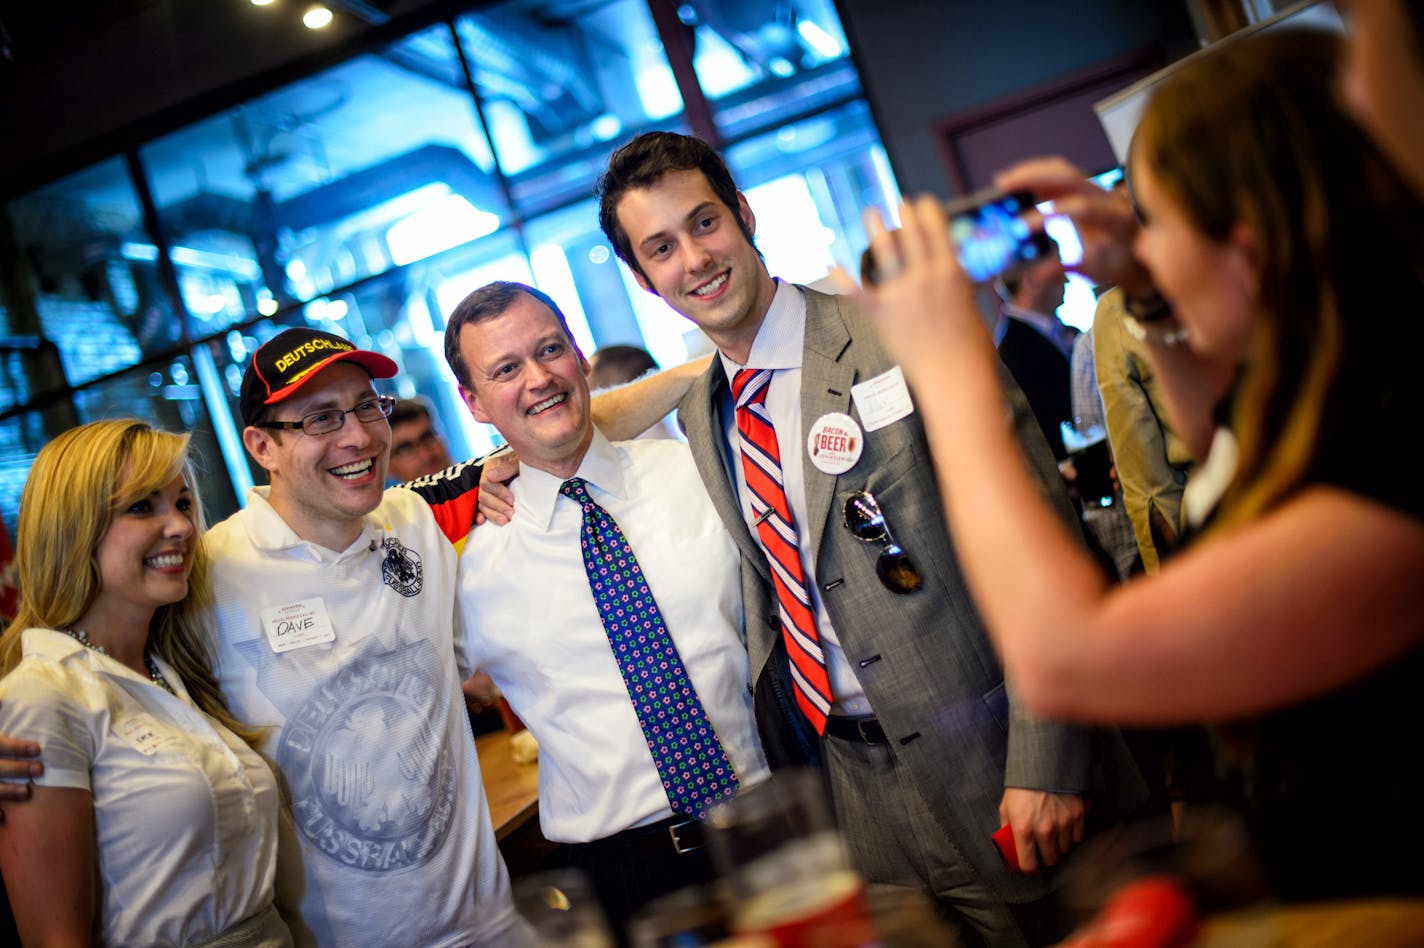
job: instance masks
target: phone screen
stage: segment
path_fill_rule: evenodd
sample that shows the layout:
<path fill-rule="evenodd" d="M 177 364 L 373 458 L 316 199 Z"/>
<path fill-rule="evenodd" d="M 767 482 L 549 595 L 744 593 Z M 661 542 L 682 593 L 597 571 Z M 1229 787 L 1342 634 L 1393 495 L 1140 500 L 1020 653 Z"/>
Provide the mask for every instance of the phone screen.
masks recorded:
<path fill-rule="evenodd" d="M 986 282 L 1006 270 L 1032 262 L 1042 256 L 1048 247 L 1041 234 L 1032 231 L 1019 215 L 1035 206 L 1032 196 L 1026 192 L 1006 193 L 994 191 L 980 193 L 946 207 L 950 217 L 950 235 L 958 250 L 961 265 L 974 282 Z"/>

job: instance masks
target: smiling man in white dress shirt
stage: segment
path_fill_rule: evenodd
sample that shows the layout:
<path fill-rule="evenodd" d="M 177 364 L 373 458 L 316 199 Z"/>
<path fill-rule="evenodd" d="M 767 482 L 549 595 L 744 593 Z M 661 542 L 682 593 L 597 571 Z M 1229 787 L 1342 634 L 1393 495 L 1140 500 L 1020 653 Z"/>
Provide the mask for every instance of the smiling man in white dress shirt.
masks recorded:
<path fill-rule="evenodd" d="M 692 686 L 741 787 L 762 779 L 768 770 L 756 736 L 742 628 L 738 553 L 706 495 L 687 447 L 674 441 L 609 442 L 593 427 L 589 414 L 588 364 L 578 350 L 555 303 L 538 291 L 520 284 L 495 283 L 473 292 L 450 315 L 445 352 L 474 417 L 499 429 L 521 460 L 521 475 L 512 484 L 516 514 L 507 527 L 488 526 L 471 534 L 460 559 L 459 588 L 467 655 L 495 681 L 540 744 L 540 821 L 546 838 L 569 845 L 569 862 L 588 871 L 615 929 L 640 905 L 665 892 L 711 878 L 696 819 L 672 802 L 590 588 L 583 554 L 584 506 L 560 490 L 571 477 L 581 479 L 590 498 L 616 521 L 638 562 Z"/>

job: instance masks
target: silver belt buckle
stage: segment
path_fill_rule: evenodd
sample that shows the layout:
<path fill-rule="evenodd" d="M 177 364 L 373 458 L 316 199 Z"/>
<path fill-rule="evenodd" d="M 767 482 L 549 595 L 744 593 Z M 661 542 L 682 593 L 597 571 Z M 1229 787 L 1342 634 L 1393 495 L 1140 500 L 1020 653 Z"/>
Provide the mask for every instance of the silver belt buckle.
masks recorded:
<path fill-rule="evenodd" d="M 690 820 L 668 826 L 668 832 L 672 842 L 674 850 L 679 855 L 697 851 L 703 847 L 703 842 L 684 842 L 678 831 L 690 826 L 696 826 L 698 821 Z"/>

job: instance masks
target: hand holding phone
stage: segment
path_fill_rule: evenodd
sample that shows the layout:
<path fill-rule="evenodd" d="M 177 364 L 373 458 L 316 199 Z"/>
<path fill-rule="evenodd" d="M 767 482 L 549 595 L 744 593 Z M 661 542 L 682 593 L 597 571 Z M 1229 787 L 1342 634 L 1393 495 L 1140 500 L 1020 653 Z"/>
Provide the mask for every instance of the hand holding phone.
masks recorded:
<path fill-rule="evenodd" d="M 1054 244 L 1044 232 L 1032 229 L 1021 215 L 1035 208 L 1034 196 L 1027 191 L 1005 192 L 989 189 L 946 204 L 950 235 L 957 249 L 961 266 L 975 283 L 985 283 L 997 276 L 1025 267 L 1055 252 Z"/>

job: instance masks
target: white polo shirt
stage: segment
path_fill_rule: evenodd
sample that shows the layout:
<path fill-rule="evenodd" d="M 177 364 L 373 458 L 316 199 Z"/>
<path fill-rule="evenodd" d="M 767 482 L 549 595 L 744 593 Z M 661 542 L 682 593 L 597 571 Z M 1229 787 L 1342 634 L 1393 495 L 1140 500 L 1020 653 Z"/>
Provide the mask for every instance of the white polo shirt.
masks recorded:
<path fill-rule="evenodd" d="M 22 632 L 23 661 L 0 682 L 0 733 L 21 735 L 40 744 L 45 768 L 36 785 L 89 790 L 93 799 L 101 896 L 99 928 L 104 945 L 181 945 L 210 938 L 271 907 L 277 844 L 277 794 L 275 778 L 265 762 L 239 738 L 193 705 L 176 673 L 160 661 L 160 670 L 179 695 L 173 696 L 145 677 L 61 632 L 33 627 Z M 283 931 L 265 944 L 291 944 Z"/>
<path fill-rule="evenodd" d="M 333 551 L 299 538 L 267 502 L 268 487 L 250 491 L 247 508 L 207 532 L 218 628 L 217 675 L 235 715 L 248 723 L 274 728 L 266 746 L 288 790 L 302 855 L 303 879 L 277 878 L 278 903 L 300 900 L 302 920 L 322 946 L 436 946 L 521 944 L 528 933 L 512 907 L 507 871 L 495 843 L 477 758 L 458 684 L 467 670 L 457 666 L 454 605 L 456 557 L 424 501 L 404 488 L 390 488 L 347 550 Z M 290 634 L 312 635 L 325 640 L 287 649 Z"/>

